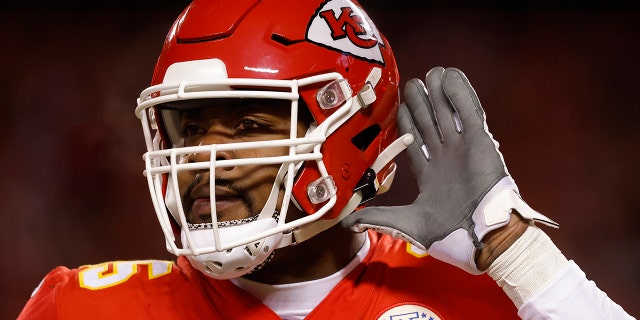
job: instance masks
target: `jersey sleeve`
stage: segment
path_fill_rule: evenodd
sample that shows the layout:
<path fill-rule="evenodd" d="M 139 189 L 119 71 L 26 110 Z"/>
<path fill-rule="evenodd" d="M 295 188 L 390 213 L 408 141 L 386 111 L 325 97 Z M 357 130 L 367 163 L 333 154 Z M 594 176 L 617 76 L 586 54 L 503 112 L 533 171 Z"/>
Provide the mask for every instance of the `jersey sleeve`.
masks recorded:
<path fill-rule="evenodd" d="M 56 300 L 56 288 L 60 285 L 68 280 L 69 269 L 65 267 L 57 267 L 48 273 L 36 288 L 27 302 L 17 319 L 19 320 L 34 319 L 58 319 L 57 315 Z"/>
<path fill-rule="evenodd" d="M 523 304 L 517 314 L 523 319 L 612 319 L 636 319 L 624 311 L 623 308 L 610 299 L 606 294 L 598 288 L 594 282 L 587 279 L 585 273 L 571 260 L 566 268 L 557 276 L 553 282 L 538 294 L 534 296 Z"/>
<path fill-rule="evenodd" d="M 18 319 L 138 319 L 142 317 L 160 316 L 170 314 L 178 315 L 185 311 L 171 303 L 173 297 L 166 292 L 191 292 L 191 283 L 187 282 L 171 261 L 149 260 L 138 260 L 134 261 L 113 261 L 71 269 L 59 266 L 47 274 L 25 305 Z M 181 305 L 191 306 L 188 302 Z"/>

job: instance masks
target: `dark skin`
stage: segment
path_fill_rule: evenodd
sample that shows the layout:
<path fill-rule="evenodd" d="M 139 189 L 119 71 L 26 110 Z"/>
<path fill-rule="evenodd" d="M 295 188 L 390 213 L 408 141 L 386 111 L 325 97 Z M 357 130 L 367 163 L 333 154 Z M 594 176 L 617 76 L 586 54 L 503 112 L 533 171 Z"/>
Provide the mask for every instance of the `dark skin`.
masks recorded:
<path fill-rule="evenodd" d="M 191 146 L 287 139 L 290 133 L 289 104 L 283 105 L 282 101 L 265 101 L 259 100 L 239 101 L 212 100 L 209 106 L 182 111 L 180 118 L 180 129 L 186 146 Z M 268 199 L 279 165 L 246 165 L 231 167 L 221 167 L 216 170 L 216 205 L 217 221 L 237 220 L 257 215 Z M 211 211 L 209 183 L 211 178 L 208 170 L 194 171 L 181 171 L 178 176 L 184 208 L 191 223 L 211 222 Z M 215 156 L 218 160 L 244 159 L 287 155 L 288 147 L 270 147 L 249 149 L 218 151 Z M 182 161 L 189 162 L 209 161 L 209 153 L 200 153 L 186 157 Z M 301 123 L 296 128 L 302 135 L 306 130 L 306 126 Z"/>
<path fill-rule="evenodd" d="M 297 245 L 286 247 L 276 250 L 272 261 L 260 270 L 243 277 L 262 283 L 279 284 L 293 283 L 318 279 L 331 275 L 343 268 L 354 258 L 366 239 L 365 233 L 357 233 L 339 226 L 335 226 Z M 337 243 L 345 245 L 326 245 Z"/>
<path fill-rule="evenodd" d="M 227 101 L 213 101 L 204 108 L 191 109 L 181 112 L 179 130 L 182 134 L 187 146 L 283 139 L 289 138 L 290 121 L 289 117 L 290 103 L 256 100 L 237 104 Z M 330 229 L 300 244 L 283 248 L 277 250 L 272 260 L 260 270 L 244 277 L 264 283 L 279 284 L 306 281 L 325 277 L 338 271 L 350 262 L 364 243 L 365 235 L 356 233 L 338 226 Z M 278 169 L 280 165 L 250 165 L 216 169 L 216 180 L 224 182 L 216 188 L 216 210 L 218 221 L 226 221 L 247 218 L 258 214 L 266 202 Z M 203 223 L 211 221 L 210 215 L 209 186 L 210 173 L 206 170 L 200 171 L 184 171 L 178 175 L 184 208 L 191 223 Z M 216 156 L 219 160 L 285 155 L 288 151 L 287 147 L 255 149 L 219 152 Z M 297 126 L 298 136 L 303 136 L 308 126 L 310 116 L 301 113 Z M 196 154 L 182 160 L 191 162 L 208 160 L 210 154 Z M 303 215 L 294 205 L 290 205 L 287 214 L 289 220 Z M 348 245 L 331 246 L 326 243 L 340 243 Z M 283 202 L 281 191 L 279 203 Z"/>
<path fill-rule="evenodd" d="M 513 212 L 509 221 L 508 224 L 501 228 L 491 231 L 482 239 L 483 249 L 476 253 L 476 264 L 479 270 L 485 270 L 521 236 L 526 230 L 531 223 L 524 219 L 517 212 Z"/>
<path fill-rule="evenodd" d="M 223 103 L 206 108 L 190 110 L 182 113 L 180 126 L 187 146 L 204 145 L 208 144 L 280 139 L 288 138 L 289 132 L 288 105 L 276 106 L 269 104 L 254 103 L 231 106 Z M 300 244 L 279 249 L 275 253 L 273 259 L 260 270 L 249 274 L 244 277 L 263 283 L 276 284 L 293 283 L 318 279 L 328 276 L 340 270 L 352 260 L 364 243 L 365 233 L 355 233 L 339 226 L 335 226 Z M 219 221 L 241 219 L 256 215 L 265 203 L 278 166 L 242 166 L 230 168 L 220 168 L 216 173 L 217 179 L 226 182 L 216 189 L 217 199 L 216 207 Z M 192 223 L 210 222 L 208 195 L 209 172 L 182 172 L 179 177 L 185 210 Z M 483 240 L 483 249 L 476 253 L 476 264 L 480 270 L 486 270 L 495 259 L 514 243 L 524 232 L 529 224 L 516 213 L 512 213 L 512 218 L 507 225 L 486 235 Z M 286 154 L 287 148 L 260 149 L 222 152 L 217 155 L 218 159 L 248 158 Z M 289 219 L 304 215 L 291 204 L 288 215 Z M 306 130 L 308 121 L 298 121 L 298 135 L 302 136 Z M 184 161 L 205 161 L 208 154 L 200 154 Z M 222 112 L 217 107 L 231 108 L 235 112 Z M 327 243 L 339 243 L 347 245 L 334 246 Z M 283 201 L 281 193 L 279 201 Z"/>
<path fill-rule="evenodd" d="M 364 242 L 364 233 L 354 233 L 348 229 L 336 226 L 314 237 L 299 245 L 287 247 L 277 250 L 274 259 L 264 268 L 257 272 L 250 274 L 244 277 L 263 283 L 280 284 L 313 280 L 328 276 L 338 271 L 351 261 Z M 518 213 L 514 211 L 508 224 L 487 234 L 483 239 L 483 249 L 476 253 L 476 264 L 479 270 L 485 270 L 526 231 L 530 223 L 523 219 Z M 350 246 L 328 246 L 327 243 L 348 243 Z"/>

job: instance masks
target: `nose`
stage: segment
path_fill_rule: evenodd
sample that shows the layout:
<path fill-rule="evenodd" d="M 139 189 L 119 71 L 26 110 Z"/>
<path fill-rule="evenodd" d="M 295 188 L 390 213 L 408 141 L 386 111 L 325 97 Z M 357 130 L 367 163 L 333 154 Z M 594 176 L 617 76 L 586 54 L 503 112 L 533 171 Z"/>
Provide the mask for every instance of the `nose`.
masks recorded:
<path fill-rule="evenodd" d="M 217 161 L 235 159 L 235 151 L 231 150 L 227 150 L 221 151 L 214 147 L 215 151 L 215 155 L 212 156 L 210 152 L 201 152 L 190 155 L 189 160 L 191 162 L 204 162 L 209 161 L 213 158 Z M 212 127 L 204 136 L 200 141 L 199 144 L 201 146 L 222 145 L 223 144 L 232 142 L 232 136 L 224 132 L 217 130 Z M 220 167 L 216 170 L 232 170 L 234 167 Z"/>

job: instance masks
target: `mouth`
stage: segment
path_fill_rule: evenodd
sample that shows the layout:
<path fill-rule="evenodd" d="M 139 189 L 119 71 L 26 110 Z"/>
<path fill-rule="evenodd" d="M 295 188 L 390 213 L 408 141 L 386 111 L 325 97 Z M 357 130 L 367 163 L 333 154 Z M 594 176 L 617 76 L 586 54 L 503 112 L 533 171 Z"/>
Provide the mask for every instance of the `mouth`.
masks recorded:
<path fill-rule="evenodd" d="M 252 215 L 252 203 L 245 193 L 240 190 L 236 190 L 229 182 L 222 184 L 218 180 L 214 190 L 215 194 L 215 203 L 212 207 L 210 190 L 208 182 L 203 183 L 197 178 L 194 182 L 183 195 L 183 205 L 190 223 L 208 223 L 212 222 L 212 210 L 215 209 L 216 217 L 219 222 L 242 219 L 246 218 Z"/>
<path fill-rule="evenodd" d="M 216 196 L 215 209 L 218 221 L 223 221 L 236 218 L 231 216 L 246 207 L 243 197 L 238 196 L 232 197 L 226 196 Z M 207 223 L 212 222 L 211 214 L 212 210 L 211 201 L 209 197 L 197 198 L 192 201 L 191 208 L 189 216 L 191 221 L 197 223 Z"/>

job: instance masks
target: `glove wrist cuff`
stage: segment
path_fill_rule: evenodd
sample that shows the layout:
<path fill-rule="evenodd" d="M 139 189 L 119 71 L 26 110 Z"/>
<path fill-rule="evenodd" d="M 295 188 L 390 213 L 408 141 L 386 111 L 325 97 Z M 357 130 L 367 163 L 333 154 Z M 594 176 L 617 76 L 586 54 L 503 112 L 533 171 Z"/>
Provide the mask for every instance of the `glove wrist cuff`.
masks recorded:
<path fill-rule="evenodd" d="M 554 227 L 558 227 L 558 224 L 554 221 L 534 210 L 520 197 L 516 184 L 510 176 L 506 176 L 499 181 L 485 196 L 474 212 L 473 217 L 475 225 L 475 232 L 480 241 L 489 232 L 505 225 L 509 222 L 510 215 L 514 209 L 524 218 L 531 221 L 538 222 Z"/>
<path fill-rule="evenodd" d="M 475 255 L 479 245 L 487 233 L 507 225 L 511 217 L 511 211 L 516 210 L 524 219 L 540 222 L 557 228 L 557 223 L 529 207 L 520 197 L 514 181 L 510 176 L 505 176 L 486 193 L 466 223 L 450 233 L 444 238 L 433 243 L 427 250 L 433 257 L 454 265 L 472 274 L 480 274 L 484 272 L 479 270 L 475 262 Z"/>

